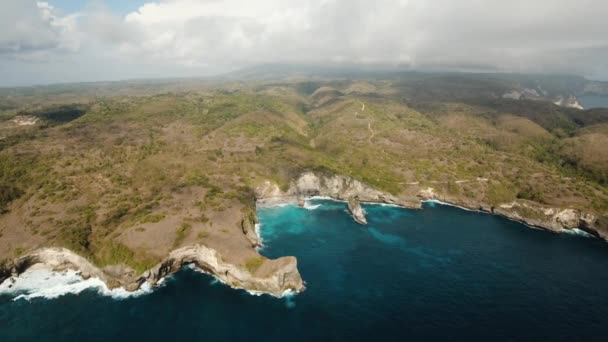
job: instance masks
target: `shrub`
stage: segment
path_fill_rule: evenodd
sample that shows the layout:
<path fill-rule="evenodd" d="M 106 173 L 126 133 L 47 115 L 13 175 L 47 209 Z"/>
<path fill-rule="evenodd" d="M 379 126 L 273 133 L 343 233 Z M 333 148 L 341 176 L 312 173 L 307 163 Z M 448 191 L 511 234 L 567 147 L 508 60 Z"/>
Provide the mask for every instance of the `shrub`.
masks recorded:
<path fill-rule="evenodd" d="M 187 236 L 192 227 L 190 224 L 186 223 L 182 223 L 176 230 L 176 235 L 173 246 L 176 247 L 180 245 Z"/>
<path fill-rule="evenodd" d="M 7 185 L 0 185 L 0 213 L 1 213 L 7 210 L 7 206 L 14 200 L 20 197 L 23 193 L 21 190 L 13 186 Z"/>
<path fill-rule="evenodd" d="M 487 199 L 491 204 L 496 205 L 503 203 L 509 202 L 515 199 L 515 194 L 513 190 L 504 184 L 500 183 L 492 183 L 489 187 L 488 191 L 486 195 Z"/>
<path fill-rule="evenodd" d="M 265 260 L 264 259 L 263 257 L 254 257 L 246 261 L 245 266 L 248 271 L 252 274 L 256 272 L 263 264 Z"/>

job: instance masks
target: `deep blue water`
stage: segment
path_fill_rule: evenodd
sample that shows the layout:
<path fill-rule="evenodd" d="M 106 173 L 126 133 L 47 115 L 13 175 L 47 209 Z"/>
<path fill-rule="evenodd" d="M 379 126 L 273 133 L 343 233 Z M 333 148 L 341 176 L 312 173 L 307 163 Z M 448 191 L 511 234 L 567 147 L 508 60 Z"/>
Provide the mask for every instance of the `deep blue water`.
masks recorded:
<path fill-rule="evenodd" d="M 604 95 L 582 95 L 577 97 L 582 106 L 586 109 L 599 108 L 608 108 L 608 96 Z"/>
<path fill-rule="evenodd" d="M 320 207 L 314 211 L 295 207 L 270 208 L 259 211 L 266 256 L 296 255 L 300 271 L 307 284 L 306 291 L 292 298 L 275 299 L 269 296 L 253 296 L 216 283 L 211 277 L 189 270 L 182 271 L 153 293 L 133 299 L 117 300 L 97 295 L 93 290 L 76 295 L 67 295 L 53 300 L 41 299 L 13 301 L 8 297 L 0 298 L 0 341 L 299 341 L 322 340 L 369 341 L 608 341 L 608 244 L 597 239 L 566 235 L 557 235 L 529 228 L 501 218 L 428 203 L 425 210 L 409 210 L 378 206 L 367 206 L 369 226 L 357 225 L 347 214 L 345 204 L 328 201 L 315 201 Z"/>

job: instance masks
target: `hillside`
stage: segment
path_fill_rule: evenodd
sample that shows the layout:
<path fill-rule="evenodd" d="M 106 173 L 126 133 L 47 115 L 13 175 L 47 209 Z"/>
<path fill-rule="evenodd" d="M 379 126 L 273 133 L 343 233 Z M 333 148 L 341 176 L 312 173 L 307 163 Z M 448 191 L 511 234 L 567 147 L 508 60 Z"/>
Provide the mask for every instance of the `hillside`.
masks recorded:
<path fill-rule="evenodd" d="M 216 250 L 224 263 L 239 266 L 256 276 L 266 277 L 286 262 L 268 261 L 256 253 L 255 206 L 260 187 L 270 181 L 285 193 L 304 172 L 346 176 L 407 203 L 419 203 L 420 198 L 434 197 L 467 207 L 480 208 L 543 226 L 546 210 L 572 210 L 595 219 L 583 228 L 596 235 L 608 238 L 608 158 L 603 147 L 608 140 L 608 109 L 582 110 L 555 105 L 550 99 L 512 99 L 501 96 L 514 86 L 510 77 L 420 74 L 388 78 L 276 80 L 238 82 L 229 80 L 146 82 L 86 85 L 77 89 L 67 86 L 2 91 L 0 121 L 0 257 L 7 266 L 15 259 L 41 247 L 66 247 L 103 269 L 108 279 L 124 285 L 167 258 L 173 250 L 198 245 Z M 580 223 L 557 222 L 567 228 L 579 228 Z"/>

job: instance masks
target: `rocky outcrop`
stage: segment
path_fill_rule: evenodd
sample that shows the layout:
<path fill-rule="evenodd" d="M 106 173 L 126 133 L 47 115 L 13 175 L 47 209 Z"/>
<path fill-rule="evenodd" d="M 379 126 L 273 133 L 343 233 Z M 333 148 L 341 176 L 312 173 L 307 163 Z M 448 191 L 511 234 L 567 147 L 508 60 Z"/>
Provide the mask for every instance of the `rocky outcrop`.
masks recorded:
<path fill-rule="evenodd" d="M 107 282 L 108 278 L 104 272 L 92 264 L 86 259 L 64 248 L 45 248 L 37 250 L 11 261 L 5 262 L 0 271 L 0 283 L 4 281 L 7 277 L 17 276 L 25 271 L 32 266 L 38 264 L 43 265 L 48 268 L 55 271 L 61 271 L 69 269 L 79 270 L 83 278 L 96 277 Z"/>
<path fill-rule="evenodd" d="M 241 229 L 243 233 L 249 241 L 254 249 L 255 248 L 261 246 L 260 240 L 255 229 L 255 225 L 258 223 L 257 216 L 254 211 L 250 211 L 241 221 Z"/>
<path fill-rule="evenodd" d="M 396 197 L 370 187 L 356 180 L 349 177 L 338 175 L 327 175 L 319 173 L 307 172 L 301 175 L 298 179 L 291 183 L 287 194 L 293 196 L 302 196 L 306 197 L 315 196 L 324 196 L 339 200 L 347 200 L 352 197 L 358 197 L 361 202 L 368 202 L 387 203 L 408 206 L 412 205 L 403 201 Z"/>
<path fill-rule="evenodd" d="M 578 109 L 584 109 L 580 103 L 575 95 L 571 94 L 562 95 L 562 94 L 551 95 L 546 92 L 539 87 L 538 89 L 530 88 L 526 88 L 512 89 L 502 95 L 502 98 L 506 99 L 519 100 L 529 100 L 546 101 L 550 101 L 559 106 Z"/>
<path fill-rule="evenodd" d="M 17 115 L 13 120 L 14 123 L 20 126 L 28 126 L 35 125 L 39 120 L 39 118 L 34 116 L 28 115 Z"/>
<path fill-rule="evenodd" d="M 297 262 L 295 257 L 285 257 L 273 260 L 265 259 L 259 268 L 253 274 L 243 265 L 235 265 L 224 261 L 217 251 L 207 247 L 198 245 L 181 248 L 173 251 L 167 259 L 150 270 L 146 272 L 140 281 L 146 281 L 155 284 L 163 278 L 177 271 L 186 264 L 194 264 L 201 269 L 219 279 L 232 287 L 271 294 L 277 296 L 281 296 L 287 291 L 300 292 L 304 288 L 302 279 L 297 268 Z"/>
<path fill-rule="evenodd" d="M 355 221 L 361 224 L 367 224 L 367 221 L 365 215 L 366 214 L 359 201 L 358 196 L 351 196 L 348 200 L 348 209 Z"/>
<path fill-rule="evenodd" d="M 574 95 L 570 95 L 564 98 L 564 97 L 560 95 L 552 102 L 557 105 L 565 107 L 578 109 L 582 110 L 584 109 L 582 105 L 580 104 L 578 100 Z"/>
<path fill-rule="evenodd" d="M 589 213 L 585 213 L 579 210 L 566 208 L 553 208 L 526 201 L 516 201 L 499 205 L 493 209 L 493 213 L 503 216 L 510 219 L 524 223 L 531 226 L 543 228 L 555 232 L 561 232 L 574 229 L 580 229 L 591 234 L 606 239 L 608 236 L 598 227 L 598 217 Z"/>
<path fill-rule="evenodd" d="M 169 257 L 151 269 L 138 276 L 129 268 L 118 265 L 101 269 L 97 268 L 84 258 L 64 248 L 46 248 L 34 251 L 11 262 L 4 263 L 0 268 L 0 283 L 10 277 L 16 277 L 34 265 L 44 266 L 54 271 L 60 271 L 71 269 L 80 271 L 83 278 L 95 277 L 105 282 L 109 288 L 123 287 L 129 291 L 135 291 L 145 282 L 155 286 L 161 279 L 181 269 L 184 265 L 193 264 L 227 284 L 233 287 L 279 296 L 289 291 L 298 292 L 304 290 L 303 282 L 297 269 L 297 260 L 293 257 L 285 257 L 273 260 L 268 259 L 258 256 L 259 260 L 255 270 L 248 269 L 247 265 L 242 265 L 226 262 L 216 250 L 200 245 L 180 248 L 170 253 Z"/>
<path fill-rule="evenodd" d="M 422 200 L 437 200 L 447 204 L 456 206 L 471 210 L 475 210 L 498 215 L 516 221 L 523 223 L 529 226 L 540 228 L 559 233 L 576 229 L 582 230 L 592 235 L 608 240 L 608 219 L 596 216 L 576 209 L 564 208 L 555 208 L 541 205 L 537 203 L 528 201 L 520 200 L 495 206 L 476 200 L 457 197 L 446 196 L 436 193 L 433 188 L 426 188 L 417 193 Z"/>
<path fill-rule="evenodd" d="M 415 199 L 406 200 L 383 192 L 375 189 L 357 180 L 345 176 L 312 172 L 305 172 L 299 176 L 296 180 L 292 181 L 287 191 L 281 191 L 277 185 L 267 181 L 255 188 L 255 192 L 258 204 L 269 205 L 280 203 L 291 203 L 303 206 L 305 198 L 317 196 L 330 198 L 342 201 L 350 201 L 351 198 L 356 198 L 357 202 L 380 203 L 390 204 L 408 208 L 420 208 L 421 204 L 419 200 Z M 359 204 L 350 211 L 356 221 L 363 224 L 366 224 L 365 213 Z"/>
<path fill-rule="evenodd" d="M 582 230 L 592 235 L 608 240 L 608 218 L 598 216 L 575 209 L 563 208 L 553 208 L 529 201 L 521 201 L 495 206 L 480 200 L 457 196 L 446 195 L 438 193 L 432 188 L 421 189 L 417 194 L 418 200 L 404 199 L 381 192 L 349 177 L 311 172 L 306 172 L 292 182 L 286 192 L 281 191 L 277 185 L 267 181 L 256 188 L 255 192 L 259 202 L 271 204 L 288 202 L 297 203 L 298 198 L 317 196 L 323 196 L 338 200 L 349 201 L 349 210 L 356 221 L 362 223 L 365 215 L 354 214 L 360 212 L 353 205 L 352 209 L 349 199 L 356 198 L 361 202 L 392 204 L 408 208 L 421 208 L 421 200 L 436 200 L 465 209 L 485 212 L 498 215 L 535 227 L 555 232 L 562 232 L 578 229 Z"/>
<path fill-rule="evenodd" d="M 256 198 L 262 203 L 266 203 L 271 204 L 277 202 L 286 202 L 297 203 L 298 199 L 316 196 L 327 197 L 338 200 L 345 201 L 352 197 L 358 197 L 360 202 L 381 203 L 392 204 L 409 208 L 420 208 L 420 202 L 416 200 L 406 200 L 375 189 L 363 183 L 349 177 L 338 175 L 334 175 L 312 172 L 305 172 L 299 176 L 296 180 L 292 181 L 287 191 L 281 191 L 279 187 L 269 181 L 264 182 L 255 189 Z"/>

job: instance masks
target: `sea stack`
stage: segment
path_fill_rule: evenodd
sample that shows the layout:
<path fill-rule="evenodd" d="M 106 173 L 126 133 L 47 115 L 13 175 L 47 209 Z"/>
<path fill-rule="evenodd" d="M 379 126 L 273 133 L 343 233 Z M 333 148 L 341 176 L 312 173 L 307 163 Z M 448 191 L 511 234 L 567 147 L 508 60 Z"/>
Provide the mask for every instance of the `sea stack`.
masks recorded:
<path fill-rule="evenodd" d="M 357 196 L 351 196 L 348 200 L 348 209 L 355 221 L 361 224 L 367 224 L 367 221 L 365 216 L 365 212 L 361 206 L 360 204 L 359 197 Z"/>

